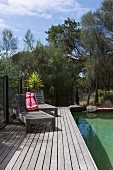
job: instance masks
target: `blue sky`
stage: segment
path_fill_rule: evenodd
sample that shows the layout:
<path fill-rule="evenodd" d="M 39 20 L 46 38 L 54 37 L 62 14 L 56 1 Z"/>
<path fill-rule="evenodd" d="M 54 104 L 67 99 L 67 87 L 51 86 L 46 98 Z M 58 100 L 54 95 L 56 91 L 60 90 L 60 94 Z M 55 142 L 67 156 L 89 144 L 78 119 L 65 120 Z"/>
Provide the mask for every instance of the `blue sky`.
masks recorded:
<path fill-rule="evenodd" d="M 40 39 L 41 43 L 45 45 L 47 43 L 45 39 L 46 39 L 47 35 L 44 33 L 53 25 L 55 25 L 62 24 L 64 20 L 68 18 L 73 19 L 77 22 L 80 21 L 81 17 L 86 13 L 91 10 L 94 11 L 98 9 L 103 1 L 104 0 L 0 0 L 0 37 L 1 37 L 3 29 L 6 28 L 12 31 L 15 36 L 18 37 L 19 44 L 19 48 L 23 48 L 23 44 L 22 37 L 24 37 L 27 30 L 30 29 L 32 34 L 33 34 L 36 41 Z"/>

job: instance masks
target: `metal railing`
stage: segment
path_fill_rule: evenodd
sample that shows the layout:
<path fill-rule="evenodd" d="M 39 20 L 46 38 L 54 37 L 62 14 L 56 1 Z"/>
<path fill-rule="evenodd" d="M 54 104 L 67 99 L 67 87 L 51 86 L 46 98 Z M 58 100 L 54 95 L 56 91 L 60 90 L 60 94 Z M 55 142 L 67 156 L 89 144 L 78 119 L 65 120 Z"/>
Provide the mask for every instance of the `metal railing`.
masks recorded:
<path fill-rule="evenodd" d="M 5 122 L 3 123 L 7 124 L 9 123 L 9 119 L 13 112 L 14 111 L 12 111 L 15 104 L 15 94 L 17 93 L 21 94 L 22 92 L 22 78 L 16 78 L 18 79 L 12 78 L 7 77 L 9 76 L 3 76 L 1 77 L 0 78 L 0 92 L 1 90 L 0 99 L 0 122 Z"/>

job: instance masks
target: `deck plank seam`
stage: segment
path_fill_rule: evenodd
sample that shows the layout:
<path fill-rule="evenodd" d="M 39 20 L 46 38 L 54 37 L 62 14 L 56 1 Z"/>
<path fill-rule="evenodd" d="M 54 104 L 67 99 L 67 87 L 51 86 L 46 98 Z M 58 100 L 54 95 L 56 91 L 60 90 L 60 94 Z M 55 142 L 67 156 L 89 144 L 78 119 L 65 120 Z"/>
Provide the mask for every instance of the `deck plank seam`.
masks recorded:
<path fill-rule="evenodd" d="M 38 143 L 38 141 L 42 128 L 43 127 L 38 127 L 40 128 L 37 130 L 36 131 L 34 139 L 35 139 L 36 136 L 36 140 L 33 151 L 28 164 L 26 170 L 27 170 L 31 161 L 36 147 Z M 37 132 L 38 130 L 40 131 L 37 135 Z M 33 140 L 33 141 L 34 141 L 35 140 Z"/>
<path fill-rule="evenodd" d="M 25 133 L 25 137 L 21 144 L 22 145 L 20 149 L 21 150 L 18 155 L 17 158 L 14 163 L 11 169 L 12 170 L 14 169 L 20 157 L 20 156 L 22 153 L 26 144 L 30 137 L 30 134 L 28 134 L 26 135 Z M 19 145 L 19 147 L 20 147 L 20 146 Z M 14 156 L 15 156 L 15 155 L 14 154 Z"/>
<path fill-rule="evenodd" d="M 45 160 L 45 154 L 46 154 L 47 144 L 48 142 L 47 141 L 48 141 L 48 137 L 49 137 L 49 132 L 45 132 L 45 134 L 44 134 L 44 138 L 42 143 L 42 146 L 41 146 L 41 154 L 39 154 L 38 161 L 35 168 L 37 170 L 37 168 L 41 170 L 43 169 L 44 161 Z M 47 125 L 46 128 L 48 128 Z M 40 164 L 41 164 L 41 165 Z M 38 166 L 38 167 L 37 167 Z"/>
<path fill-rule="evenodd" d="M 17 142 L 14 144 L 13 148 L 10 150 L 10 152 L 8 153 L 7 159 L 6 159 L 7 160 L 7 164 L 6 165 L 4 165 L 4 168 L 6 168 L 9 163 L 11 160 L 14 154 L 14 155 L 16 150 L 18 149 L 22 141 L 23 141 L 23 139 L 24 139 L 25 135 L 24 135 L 24 132 L 23 131 L 21 135 L 19 140 L 17 140 Z M 20 140 L 21 139 L 21 140 Z M 10 156 L 10 157 L 9 156 Z M 9 157 L 9 158 L 8 158 Z M 6 162 L 6 161 L 5 162 Z"/>
<path fill-rule="evenodd" d="M 18 127 L 17 131 L 16 129 L 14 133 L 11 137 L 12 138 L 10 138 L 4 143 L 0 149 L 1 150 L 3 151 L 0 153 L 0 156 L 1 156 L 4 152 L 5 154 L 6 152 L 9 148 L 13 141 L 14 139 L 15 141 L 15 137 L 18 135 L 19 131 L 18 132 L 19 129 Z M 0 160 L 0 163 L 4 162 L 2 161 L 6 158 L 7 154 L 6 156 L 3 155 L 2 158 L 2 159 L 3 160 Z M 10 149 L 9 152 L 11 149 L 10 147 Z M 3 158 L 3 156 L 5 157 Z M 12 146 L 13 148 L 13 145 Z M 1 158 L 1 157 L 0 158 L 1 159 Z"/>
<path fill-rule="evenodd" d="M 50 170 L 51 166 L 51 163 L 52 159 L 51 161 L 52 157 L 52 153 L 53 143 L 53 139 L 52 137 L 52 142 L 50 155 L 50 161 L 49 170 Z M 54 131 L 53 133 L 53 138 L 54 136 Z"/>
<path fill-rule="evenodd" d="M 9 130 L 7 134 L 5 134 L 4 138 L 1 138 L 1 142 L 4 141 L 5 143 L 0 146 L 0 150 L 4 144 L 10 139 L 11 136 L 12 138 L 12 133 L 11 135 L 12 130 L 9 134 Z M 17 129 L 13 128 L 15 129 L 12 129 L 15 133 Z M 18 126 L 18 128 L 19 128 L 19 127 Z"/>
<path fill-rule="evenodd" d="M 26 170 L 29 166 L 29 164 L 31 160 L 34 153 L 34 151 L 36 147 L 36 146 L 38 143 L 39 136 L 42 130 L 42 127 L 38 127 L 39 129 L 36 128 L 36 132 L 34 133 L 34 137 L 29 147 L 29 149 L 26 155 L 26 159 L 25 157 L 23 164 L 22 162 L 22 166 L 21 169 L 24 170 L 25 170 L 26 167 Z M 37 134 L 38 129 L 40 132 Z M 26 162 L 28 162 L 27 164 L 26 166 Z M 35 127 L 34 126 L 34 128 L 35 128 Z M 35 144 L 34 145 L 34 143 L 35 143 Z M 31 151 L 31 149 L 32 149 L 32 150 Z"/>
<path fill-rule="evenodd" d="M 41 129 L 43 128 L 39 126 L 39 129 L 35 131 L 35 133 L 33 134 L 35 134 L 33 139 L 31 143 L 31 145 L 33 148 L 32 155 L 30 152 L 31 156 L 28 163 L 26 167 L 26 170 L 30 168 L 28 167 L 32 165 L 31 164 L 33 156 L 35 155 L 37 161 L 37 159 L 36 155 L 35 153 L 34 155 L 35 151 L 36 147 L 40 139 L 40 136 L 43 129 Z M 26 155 L 27 156 L 29 156 L 29 155 L 30 147 Z M 35 136 L 37 138 L 36 141 L 35 140 Z M 35 141 L 35 145 L 32 143 Z M 44 135 L 43 132 L 42 135 Z M 37 133 L 38 130 L 38 135 Z M 42 141 L 41 142 L 42 144 Z M 40 147 L 40 144 L 39 145 Z M 37 156 L 38 156 L 38 155 L 37 154 Z M 26 157 L 26 158 L 27 158 L 28 157 Z M 36 161 L 35 162 L 36 164 Z M 34 164 L 34 166 L 35 166 L 35 165 Z M 24 170 L 24 167 L 23 168 Z"/>
<path fill-rule="evenodd" d="M 29 163 L 27 169 L 28 170 L 28 169 L 31 170 L 32 167 L 34 170 L 35 166 L 35 165 L 37 161 L 39 154 L 42 142 L 44 136 L 43 129 L 42 127 L 38 137 L 37 144 L 35 148 Z M 33 166 L 34 164 L 34 168 Z M 45 126 L 45 128 L 46 128 L 46 127 Z"/>
<path fill-rule="evenodd" d="M 47 149 L 49 141 L 49 134 L 48 132 L 48 136 L 46 145 L 44 157 L 42 165 L 42 170 L 43 170 L 44 165 L 47 152 Z M 49 126 L 49 130 L 50 132 L 50 128 Z"/>
<path fill-rule="evenodd" d="M 53 136 L 53 131 L 50 131 L 49 133 L 47 146 L 45 156 L 43 167 L 42 169 L 46 169 L 48 166 L 48 170 L 50 169 L 51 160 L 52 154 L 52 150 Z"/>
<path fill-rule="evenodd" d="M 20 170 L 22 165 L 22 163 L 23 163 L 28 151 L 29 147 L 26 147 L 26 146 L 28 142 L 31 143 L 32 139 L 31 140 L 31 135 L 33 136 L 35 134 L 31 134 L 30 134 L 28 139 L 25 144 L 18 158 L 19 158 L 16 162 L 16 163 L 12 169 Z"/>
<path fill-rule="evenodd" d="M 4 139 L 4 137 L 8 134 L 6 133 L 12 132 L 10 130 L 13 126 L 14 125 L 9 126 L 8 124 L 4 129 L 0 130 L 0 141 Z"/>
<path fill-rule="evenodd" d="M 24 162 L 25 162 L 27 155 L 28 157 L 28 153 L 29 151 L 31 146 L 36 134 L 33 134 L 32 139 L 30 138 L 31 139 L 30 144 L 27 150 L 26 155 L 25 155 L 23 160 L 22 161 L 19 169 L 22 169 L 23 165 L 24 167 Z M 24 168 L 25 170 L 25 167 Z"/>
<path fill-rule="evenodd" d="M 46 124 L 45 130 L 43 134 L 43 139 L 42 137 L 41 144 L 39 150 L 39 151 L 36 162 L 34 168 L 34 170 L 35 170 L 39 157 L 39 156 L 43 142 L 45 134 L 46 128 L 47 130 L 47 126 Z"/>
<path fill-rule="evenodd" d="M 49 170 L 53 170 L 51 168 L 53 165 L 53 160 L 54 148 L 54 143 L 55 137 L 55 133 L 57 133 L 55 130 L 53 133 L 52 143 L 51 152 L 51 156 L 50 163 Z"/>

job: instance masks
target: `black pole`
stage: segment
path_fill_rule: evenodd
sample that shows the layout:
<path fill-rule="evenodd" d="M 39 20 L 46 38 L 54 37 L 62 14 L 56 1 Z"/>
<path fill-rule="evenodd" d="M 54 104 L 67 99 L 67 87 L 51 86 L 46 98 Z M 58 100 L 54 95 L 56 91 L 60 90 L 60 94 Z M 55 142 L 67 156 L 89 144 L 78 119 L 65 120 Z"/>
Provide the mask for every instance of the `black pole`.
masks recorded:
<path fill-rule="evenodd" d="M 9 107 L 8 94 L 8 76 L 4 76 L 3 79 L 3 88 L 4 102 L 4 109 L 5 123 L 8 124 L 9 122 Z"/>
<path fill-rule="evenodd" d="M 20 78 L 18 85 L 18 93 L 21 94 L 22 94 L 22 78 Z"/>

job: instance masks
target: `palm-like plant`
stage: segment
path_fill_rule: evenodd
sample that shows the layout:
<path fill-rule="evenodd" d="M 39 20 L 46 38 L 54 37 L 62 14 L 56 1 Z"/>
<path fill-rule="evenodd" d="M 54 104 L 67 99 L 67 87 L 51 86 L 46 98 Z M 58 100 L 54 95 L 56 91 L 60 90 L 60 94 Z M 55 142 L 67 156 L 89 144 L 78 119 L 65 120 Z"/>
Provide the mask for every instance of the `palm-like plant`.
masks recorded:
<path fill-rule="evenodd" d="M 30 76 L 28 80 L 28 86 L 30 90 L 39 90 L 44 87 L 44 85 L 41 79 L 40 78 L 39 74 L 34 72 L 30 75 Z"/>

